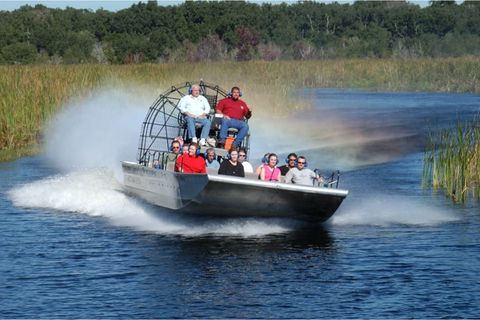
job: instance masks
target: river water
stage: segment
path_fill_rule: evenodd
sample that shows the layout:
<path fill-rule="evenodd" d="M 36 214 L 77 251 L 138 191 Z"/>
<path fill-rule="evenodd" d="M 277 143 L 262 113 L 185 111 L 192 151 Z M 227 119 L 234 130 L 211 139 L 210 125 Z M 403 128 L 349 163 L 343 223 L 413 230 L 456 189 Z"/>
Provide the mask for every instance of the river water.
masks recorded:
<path fill-rule="evenodd" d="M 313 109 L 294 117 L 272 121 L 252 120 L 253 144 L 251 162 L 255 163 L 265 151 L 276 150 L 284 157 L 288 151 L 297 151 L 306 155 L 311 167 L 342 169 L 340 186 L 351 192 L 332 219 L 323 225 L 308 225 L 298 221 L 271 219 L 243 219 L 211 220 L 172 216 L 122 193 L 118 160 L 135 157 L 138 130 L 146 109 L 130 107 L 131 102 L 119 93 L 105 92 L 88 101 L 78 102 L 56 118 L 47 131 L 45 154 L 0 164 L 0 284 L 0 318 L 449 318 L 472 318 L 480 315 L 480 210 L 477 202 L 454 206 L 445 196 L 420 188 L 425 135 L 429 127 L 434 130 L 454 124 L 458 120 L 473 118 L 480 108 L 480 96 L 467 94 L 383 93 L 321 89 L 300 91 L 300 95 L 313 101 Z M 267 125 L 275 121 L 275 135 Z"/>

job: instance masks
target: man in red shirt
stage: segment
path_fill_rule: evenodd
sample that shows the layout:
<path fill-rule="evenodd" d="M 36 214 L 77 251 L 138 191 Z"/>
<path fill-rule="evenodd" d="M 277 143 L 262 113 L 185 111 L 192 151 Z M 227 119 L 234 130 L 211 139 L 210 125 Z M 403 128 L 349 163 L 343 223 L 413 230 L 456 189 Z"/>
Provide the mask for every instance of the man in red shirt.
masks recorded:
<path fill-rule="evenodd" d="M 237 148 L 241 144 L 249 129 L 249 125 L 245 122 L 245 118 L 250 118 L 251 114 L 251 111 L 247 105 L 243 100 L 239 99 L 240 95 L 240 89 L 237 87 L 232 87 L 230 96 L 221 100 L 216 107 L 216 113 L 223 114 L 223 116 L 219 138 L 220 138 L 219 142 L 220 146 L 224 145 L 226 140 L 229 128 L 237 128 L 238 133 L 231 147 Z"/>
<path fill-rule="evenodd" d="M 175 168 L 175 172 L 192 173 L 202 173 L 206 174 L 206 166 L 205 159 L 202 157 L 197 155 L 196 152 L 198 147 L 195 143 L 191 143 L 188 149 L 188 153 L 182 155 L 177 158 Z"/>

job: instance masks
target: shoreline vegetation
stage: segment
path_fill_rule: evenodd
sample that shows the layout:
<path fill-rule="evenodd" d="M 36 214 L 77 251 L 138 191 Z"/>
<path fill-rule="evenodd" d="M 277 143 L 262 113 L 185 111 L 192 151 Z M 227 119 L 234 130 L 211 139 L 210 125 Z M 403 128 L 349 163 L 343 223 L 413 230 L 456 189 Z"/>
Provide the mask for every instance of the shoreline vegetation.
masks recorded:
<path fill-rule="evenodd" d="M 281 115 L 296 110 L 308 108 L 308 102 L 300 101 L 292 98 L 292 92 L 299 88 L 328 88 L 363 89 L 377 91 L 415 91 L 461 93 L 480 93 L 480 57 L 460 57 L 460 58 L 416 59 L 403 60 L 399 59 L 346 59 L 291 61 L 269 61 L 149 64 L 115 65 L 83 64 L 79 65 L 12 65 L 0 66 L 0 161 L 11 160 L 20 156 L 35 153 L 39 149 L 38 144 L 45 123 L 68 103 L 77 99 L 85 99 L 92 95 L 95 90 L 110 87 L 132 90 L 143 88 L 152 95 L 152 99 L 172 85 L 202 79 L 208 82 L 217 83 L 228 90 L 234 83 L 246 91 L 253 106 L 258 106 L 255 111 Z"/>
<path fill-rule="evenodd" d="M 326 3 L 309 1 L 285 3 L 257 3 L 238 1 L 188 1 L 171 5 L 152 0 L 133 4 L 128 8 L 114 12 L 101 9 L 96 10 L 67 8 L 49 8 L 38 3 L 34 6 L 24 5 L 13 11 L 0 11 L 0 64 L 30 64 L 41 63 L 64 64 L 92 63 L 105 64 L 172 63 L 210 61 L 297 60 L 371 58 L 395 58 L 399 59 L 480 56 L 480 2 L 465 0 L 458 4 L 454 1 L 431 1 L 422 6 L 406 1 L 353 1 L 349 3 Z"/>
<path fill-rule="evenodd" d="M 441 190 L 455 202 L 459 202 L 463 203 L 471 197 L 478 200 L 480 199 L 479 189 L 480 185 L 480 136 L 479 115 L 474 120 L 463 123 L 458 123 L 456 127 L 444 129 L 437 132 L 431 132 L 429 136 L 424 157 L 423 175 L 422 184 L 424 188 L 432 188 L 436 191 Z"/>

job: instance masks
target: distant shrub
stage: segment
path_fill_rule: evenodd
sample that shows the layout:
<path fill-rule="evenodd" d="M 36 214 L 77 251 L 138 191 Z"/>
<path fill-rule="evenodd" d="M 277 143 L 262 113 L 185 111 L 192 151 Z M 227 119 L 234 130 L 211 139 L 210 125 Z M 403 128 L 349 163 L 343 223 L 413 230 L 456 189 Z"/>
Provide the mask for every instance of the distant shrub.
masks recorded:
<path fill-rule="evenodd" d="M 15 64 L 24 64 L 33 63 L 36 59 L 37 55 L 37 51 L 35 47 L 28 43 L 17 43 L 9 45 L 3 47 L 1 51 L 3 58 L 6 63 Z"/>

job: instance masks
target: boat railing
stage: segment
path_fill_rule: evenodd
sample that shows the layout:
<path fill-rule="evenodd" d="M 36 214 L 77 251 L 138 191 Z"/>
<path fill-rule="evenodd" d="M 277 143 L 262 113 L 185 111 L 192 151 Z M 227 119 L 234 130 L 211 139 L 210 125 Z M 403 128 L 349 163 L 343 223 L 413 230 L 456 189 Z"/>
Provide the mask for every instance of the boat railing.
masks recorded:
<path fill-rule="evenodd" d="M 319 187 L 334 188 L 338 188 L 339 181 L 341 176 L 339 170 L 333 171 L 331 175 L 329 176 L 322 176 L 319 169 L 315 169 L 314 172 L 322 179 L 317 180 L 317 186 Z"/>

